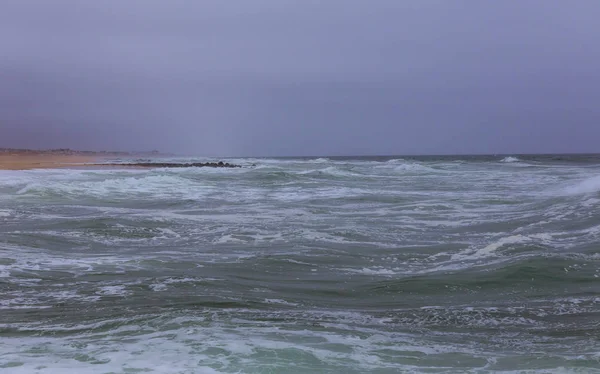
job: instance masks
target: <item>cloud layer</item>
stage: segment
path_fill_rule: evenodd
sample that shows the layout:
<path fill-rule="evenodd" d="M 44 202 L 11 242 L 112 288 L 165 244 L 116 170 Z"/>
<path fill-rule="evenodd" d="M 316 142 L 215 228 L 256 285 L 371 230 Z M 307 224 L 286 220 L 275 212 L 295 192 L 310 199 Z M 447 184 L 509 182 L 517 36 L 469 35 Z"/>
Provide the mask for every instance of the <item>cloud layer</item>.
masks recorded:
<path fill-rule="evenodd" d="M 98 2 L 71 0 L 4 0 L 0 6 L 0 147 L 13 147 L 143 150 L 153 149 L 197 155 L 284 155 L 599 152 L 600 124 L 600 50 L 599 1 L 571 2 L 534 0 L 509 2 L 380 0 L 370 2 L 354 0 L 304 1 L 266 0 L 224 2 L 220 1 L 107 0 Z"/>

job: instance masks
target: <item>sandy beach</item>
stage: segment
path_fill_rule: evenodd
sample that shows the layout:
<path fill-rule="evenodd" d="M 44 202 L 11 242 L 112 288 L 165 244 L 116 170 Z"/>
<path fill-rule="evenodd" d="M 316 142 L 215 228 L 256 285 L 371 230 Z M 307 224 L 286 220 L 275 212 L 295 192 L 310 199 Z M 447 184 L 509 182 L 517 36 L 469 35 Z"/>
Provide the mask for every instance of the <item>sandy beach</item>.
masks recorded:
<path fill-rule="evenodd" d="M 40 169 L 57 168 L 80 167 L 86 164 L 91 163 L 98 162 L 100 157 L 77 155 L 60 155 L 44 153 L 40 152 L 41 153 L 18 153 L 0 154 L 0 170 L 21 170 Z"/>

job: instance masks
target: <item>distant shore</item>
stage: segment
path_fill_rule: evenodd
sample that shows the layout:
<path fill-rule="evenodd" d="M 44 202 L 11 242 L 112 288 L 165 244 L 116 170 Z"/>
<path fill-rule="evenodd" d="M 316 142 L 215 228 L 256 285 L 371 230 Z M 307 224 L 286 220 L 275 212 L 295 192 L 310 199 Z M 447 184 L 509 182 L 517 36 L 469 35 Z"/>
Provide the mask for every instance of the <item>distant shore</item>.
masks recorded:
<path fill-rule="evenodd" d="M 23 170 L 38 169 L 59 168 L 80 167 L 101 162 L 109 158 L 120 157 L 145 156 L 158 156 L 163 155 L 156 151 L 133 153 L 132 152 L 88 151 L 83 151 L 68 149 L 57 149 L 41 150 L 0 148 L 0 170 Z"/>
<path fill-rule="evenodd" d="M 139 158 L 168 156 L 157 151 L 147 152 L 112 152 L 104 151 L 100 152 L 88 151 L 80 151 L 68 149 L 37 150 L 21 149 L 12 149 L 0 148 L 0 170 L 21 170 L 67 168 L 84 168 L 88 169 L 109 168 L 177 168 L 200 167 L 223 168 L 238 168 L 242 166 L 223 162 L 203 162 L 189 163 L 155 162 L 140 161 Z M 135 158 L 139 159 L 130 163 L 115 163 L 113 158 Z"/>

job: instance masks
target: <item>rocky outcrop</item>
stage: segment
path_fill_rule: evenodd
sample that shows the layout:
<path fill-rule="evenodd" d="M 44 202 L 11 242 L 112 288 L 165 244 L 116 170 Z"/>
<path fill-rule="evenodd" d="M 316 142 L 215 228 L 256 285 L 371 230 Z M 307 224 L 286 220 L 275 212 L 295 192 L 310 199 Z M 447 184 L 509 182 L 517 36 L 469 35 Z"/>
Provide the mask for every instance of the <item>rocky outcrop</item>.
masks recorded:
<path fill-rule="evenodd" d="M 241 168 L 241 166 L 220 161 L 220 162 L 194 163 L 153 163 L 149 162 L 127 163 L 118 163 L 100 164 L 106 166 L 131 167 L 150 168 L 178 168 L 201 167 L 226 168 Z"/>

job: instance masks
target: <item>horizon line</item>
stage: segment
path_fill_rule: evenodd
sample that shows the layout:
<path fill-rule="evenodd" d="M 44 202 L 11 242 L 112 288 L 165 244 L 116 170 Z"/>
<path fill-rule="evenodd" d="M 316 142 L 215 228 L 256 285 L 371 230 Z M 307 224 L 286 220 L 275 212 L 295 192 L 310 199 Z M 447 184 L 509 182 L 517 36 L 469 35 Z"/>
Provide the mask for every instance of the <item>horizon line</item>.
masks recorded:
<path fill-rule="evenodd" d="M 70 152 L 93 153 L 111 153 L 113 154 L 148 155 L 184 157 L 241 158 L 324 158 L 347 157 L 441 157 L 464 156 L 486 156 L 490 157 L 509 156 L 537 156 L 560 155 L 600 155 L 600 151 L 594 152 L 554 152 L 532 153 L 523 152 L 515 153 L 426 153 L 368 154 L 360 153 L 354 154 L 320 155 L 316 154 L 310 155 L 211 155 L 203 155 L 187 153 L 177 153 L 168 151 L 148 150 L 90 150 L 70 148 L 24 148 L 0 147 L 0 151 L 49 152 Z"/>

